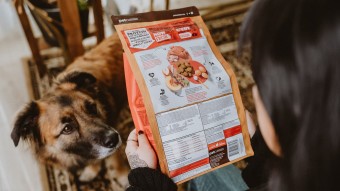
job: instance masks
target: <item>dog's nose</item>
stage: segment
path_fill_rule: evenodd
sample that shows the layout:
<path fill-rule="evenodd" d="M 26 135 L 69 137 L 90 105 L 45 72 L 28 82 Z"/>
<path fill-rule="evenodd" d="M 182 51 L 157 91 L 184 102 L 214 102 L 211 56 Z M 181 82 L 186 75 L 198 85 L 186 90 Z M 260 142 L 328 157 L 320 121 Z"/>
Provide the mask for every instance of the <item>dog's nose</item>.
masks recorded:
<path fill-rule="evenodd" d="M 118 143 L 119 141 L 119 137 L 118 133 L 113 133 L 113 134 L 105 138 L 104 137 L 103 143 L 102 141 L 104 147 L 111 148 L 115 147 Z"/>

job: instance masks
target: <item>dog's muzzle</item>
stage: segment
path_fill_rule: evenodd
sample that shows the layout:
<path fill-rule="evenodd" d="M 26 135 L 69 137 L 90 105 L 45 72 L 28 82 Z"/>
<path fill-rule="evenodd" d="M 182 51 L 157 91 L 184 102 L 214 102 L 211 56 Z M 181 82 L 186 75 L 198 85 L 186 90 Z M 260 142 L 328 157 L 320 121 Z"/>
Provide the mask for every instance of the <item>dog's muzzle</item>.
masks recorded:
<path fill-rule="evenodd" d="M 101 140 L 99 142 L 100 145 L 107 148 L 114 148 L 119 142 L 119 134 L 115 132 L 113 133 L 112 133 L 108 136 L 106 136 Z"/>

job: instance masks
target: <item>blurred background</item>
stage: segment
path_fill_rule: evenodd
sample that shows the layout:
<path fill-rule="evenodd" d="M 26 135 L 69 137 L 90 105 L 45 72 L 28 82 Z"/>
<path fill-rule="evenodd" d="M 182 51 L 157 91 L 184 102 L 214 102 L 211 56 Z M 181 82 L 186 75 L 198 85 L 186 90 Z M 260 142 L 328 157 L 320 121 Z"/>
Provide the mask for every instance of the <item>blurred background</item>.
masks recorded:
<path fill-rule="evenodd" d="M 223 55 L 231 64 L 237 75 L 243 99 L 248 110 L 254 111 L 250 90 L 253 83 L 247 57 L 237 58 L 235 54 L 239 32 L 239 28 L 246 12 L 253 2 L 248 0 L 125 0 L 0 0 L 0 132 L 0 191 L 4 191 L 87 190 L 113 190 L 114 181 L 108 178 L 108 169 L 93 183 L 86 185 L 80 183 L 75 180 L 66 172 L 52 167 L 39 164 L 31 153 L 27 145 L 21 144 L 16 149 L 10 137 L 16 112 L 31 100 L 39 98 L 48 88 L 54 76 L 63 70 L 65 66 L 114 32 L 110 19 L 111 15 L 127 14 L 157 10 L 174 9 L 189 6 L 197 6 L 210 30 L 215 41 Z"/>

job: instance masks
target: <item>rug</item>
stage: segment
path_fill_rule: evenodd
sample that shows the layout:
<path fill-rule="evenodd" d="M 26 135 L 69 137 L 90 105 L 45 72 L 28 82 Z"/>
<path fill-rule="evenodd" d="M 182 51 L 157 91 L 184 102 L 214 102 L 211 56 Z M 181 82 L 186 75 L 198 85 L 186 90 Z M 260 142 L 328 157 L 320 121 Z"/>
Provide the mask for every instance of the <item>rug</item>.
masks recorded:
<path fill-rule="evenodd" d="M 211 32 L 213 39 L 225 58 L 233 68 L 236 75 L 241 93 L 242 99 L 246 108 L 252 113 L 255 113 L 254 105 L 251 92 L 251 88 L 254 83 L 251 73 L 248 54 L 245 54 L 241 57 L 236 57 L 237 41 L 239 34 L 239 29 L 244 16 L 245 11 L 240 11 L 230 14 L 222 15 L 215 19 L 209 19 L 206 23 Z M 79 190 L 86 191 L 118 191 L 125 190 L 124 186 L 119 181 L 119 177 L 116 176 L 110 164 L 109 159 L 102 162 L 102 169 L 98 176 L 91 182 L 85 183 L 81 182 L 72 174 L 66 171 L 48 165 L 44 166 L 50 191 L 75 191 Z M 31 59 L 26 62 L 28 66 L 30 75 L 30 80 L 34 99 L 39 99 L 48 89 L 54 77 L 63 70 L 65 66 L 62 57 L 60 50 L 50 50 L 43 53 L 44 60 L 48 70 L 48 75 L 43 78 L 39 78 L 35 63 Z M 120 113 L 118 125 L 122 129 L 126 129 L 128 135 L 128 131 L 132 128 L 133 124 L 128 106 L 126 106 Z M 242 169 L 247 164 L 244 162 L 240 162 L 235 165 Z M 184 190 L 182 185 L 182 190 Z"/>

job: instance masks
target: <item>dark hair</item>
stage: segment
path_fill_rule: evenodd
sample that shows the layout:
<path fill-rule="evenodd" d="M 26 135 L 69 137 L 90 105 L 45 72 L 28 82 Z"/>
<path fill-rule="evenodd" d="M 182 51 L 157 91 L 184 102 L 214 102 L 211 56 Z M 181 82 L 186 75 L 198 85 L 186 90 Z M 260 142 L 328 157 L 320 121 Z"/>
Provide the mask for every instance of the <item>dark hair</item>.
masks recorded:
<path fill-rule="evenodd" d="M 265 106 L 272 120 L 282 149 L 283 157 L 276 160 L 277 165 L 273 169 L 269 184 L 269 190 L 340 190 L 340 11 L 339 2 L 334 0 L 256 0 L 243 23 L 240 41 L 240 50 L 244 50 L 244 47 L 250 45 L 251 53 L 251 61 L 254 78 Z"/>

